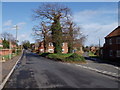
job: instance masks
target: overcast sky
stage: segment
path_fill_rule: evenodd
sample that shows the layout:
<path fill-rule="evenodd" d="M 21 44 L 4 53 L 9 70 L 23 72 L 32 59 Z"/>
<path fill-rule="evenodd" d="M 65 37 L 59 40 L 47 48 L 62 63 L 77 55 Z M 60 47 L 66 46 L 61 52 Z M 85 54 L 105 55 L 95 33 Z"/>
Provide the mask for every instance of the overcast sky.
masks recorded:
<path fill-rule="evenodd" d="M 118 26 L 118 3 L 116 2 L 64 2 L 60 3 L 63 4 L 69 7 L 73 13 L 73 19 L 81 28 L 81 32 L 88 37 L 87 38 L 85 45 L 92 45 L 90 44 L 98 45 L 98 41 L 100 38 L 101 44 L 102 46 L 104 42 L 104 37 L 107 35 L 114 29 Z M 12 27 L 17 24 L 19 26 L 18 35 L 18 39 L 21 43 L 22 40 L 29 40 L 30 42 L 34 42 L 34 40 L 31 35 L 32 31 L 32 27 L 37 23 L 34 21 L 32 21 L 32 13 L 33 15 L 32 9 L 36 9 L 40 4 L 41 6 L 41 2 L 6 2 L 2 2 L 2 32 L 9 32 L 13 34 L 15 37 L 15 31 Z"/>

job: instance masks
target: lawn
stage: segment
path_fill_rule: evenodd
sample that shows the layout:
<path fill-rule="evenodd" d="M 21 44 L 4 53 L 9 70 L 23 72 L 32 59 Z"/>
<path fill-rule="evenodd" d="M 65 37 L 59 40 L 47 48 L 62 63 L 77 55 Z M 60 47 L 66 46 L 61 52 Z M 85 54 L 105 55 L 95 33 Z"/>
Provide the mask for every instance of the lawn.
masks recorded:
<path fill-rule="evenodd" d="M 40 54 L 41 56 L 51 59 L 58 61 L 67 62 L 85 62 L 85 58 L 82 56 L 75 53 L 62 54 L 48 53 L 44 53 Z"/>
<path fill-rule="evenodd" d="M 98 55 L 96 55 L 90 51 L 89 52 L 89 56 L 91 57 L 96 56 Z"/>

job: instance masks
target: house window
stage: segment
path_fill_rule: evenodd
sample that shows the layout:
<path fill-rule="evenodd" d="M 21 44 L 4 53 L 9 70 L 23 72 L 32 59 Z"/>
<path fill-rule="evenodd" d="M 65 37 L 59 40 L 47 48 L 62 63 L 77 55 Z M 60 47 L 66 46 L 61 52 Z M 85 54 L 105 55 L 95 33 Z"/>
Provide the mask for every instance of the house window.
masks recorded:
<path fill-rule="evenodd" d="M 111 50 L 110 49 L 109 55 L 112 56 L 113 55 L 113 51 Z"/>
<path fill-rule="evenodd" d="M 52 53 L 53 51 L 53 49 L 49 49 L 49 52 Z"/>
<path fill-rule="evenodd" d="M 62 46 L 64 46 L 64 43 L 62 43 Z"/>
<path fill-rule="evenodd" d="M 44 49 L 40 49 L 41 53 Z"/>
<path fill-rule="evenodd" d="M 117 50 L 117 52 L 116 56 L 119 57 L 120 57 L 120 50 Z"/>
<path fill-rule="evenodd" d="M 62 52 L 64 52 L 64 49 L 62 49 Z"/>
<path fill-rule="evenodd" d="M 112 39 L 109 39 L 109 44 L 112 44 Z"/>
<path fill-rule="evenodd" d="M 116 44 L 120 44 L 120 37 L 117 37 L 116 40 Z"/>
<path fill-rule="evenodd" d="M 100 50 L 101 56 L 103 54 L 103 50 Z"/>
<path fill-rule="evenodd" d="M 50 41 L 49 46 L 53 46 L 53 42 L 52 44 Z"/>

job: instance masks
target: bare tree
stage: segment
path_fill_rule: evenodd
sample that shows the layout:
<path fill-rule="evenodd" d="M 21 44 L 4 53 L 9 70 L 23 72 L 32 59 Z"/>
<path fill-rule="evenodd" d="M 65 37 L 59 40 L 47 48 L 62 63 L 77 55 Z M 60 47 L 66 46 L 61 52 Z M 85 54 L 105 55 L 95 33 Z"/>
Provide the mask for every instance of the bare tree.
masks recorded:
<path fill-rule="evenodd" d="M 48 4 L 44 4 L 39 7 L 39 8 L 34 10 L 34 19 L 38 19 L 36 20 L 41 19 L 43 20 L 43 18 L 45 22 L 46 22 L 50 21 L 48 22 L 52 23 L 51 27 L 50 31 L 51 30 L 53 44 L 55 48 L 55 53 L 61 53 L 62 49 L 62 30 L 60 22 L 61 18 L 65 18 L 68 14 L 70 10 L 70 9 L 62 5 L 55 3 L 50 4 L 52 3 L 50 3 L 46 3 Z"/>
<path fill-rule="evenodd" d="M 67 17 L 67 20 L 63 20 L 63 25 L 62 25 L 64 32 L 63 33 L 63 37 L 66 42 L 68 42 L 68 53 L 72 53 L 73 51 L 73 45 L 76 39 L 77 38 L 78 38 L 80 30 L 80 27 L 76 25 L 73 21 L 71 17 Z"/>
<path fill-rule="evenodd" d="M 2 39 L 5 40 L 10 41 L 15 44 L 16 42 L 15 37 L 11 34 L 7 32 L 3 32 L 1 35 Z"/>
<path fill-rule="evenodd" d="M 47 51 L 48 43 L 50 39 L 49 40 L 50 36 L 49 34 L 50 28 L 50 27 L 46 25 L 46 23 L 42 21 L 40 25 L 39 26 L 35 26 L 33 29 L 34 33 L 33 31 L 34 35 L 34 38 L 35 36 L 36 40 L 43 41 L 44 45 L 44 52 L 46 52 Z"/>

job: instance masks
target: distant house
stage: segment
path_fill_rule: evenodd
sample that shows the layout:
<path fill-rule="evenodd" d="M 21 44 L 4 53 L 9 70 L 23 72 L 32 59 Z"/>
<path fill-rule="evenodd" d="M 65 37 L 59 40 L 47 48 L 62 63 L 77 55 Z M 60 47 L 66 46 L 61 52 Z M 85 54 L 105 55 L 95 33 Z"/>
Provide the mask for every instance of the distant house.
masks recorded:
<path fill-rule="evenodd" d="M 52 53 L 54 53 L 54 47 L 52 42 L 49 42 L 47 49 L 47 52 Z M 63 44 L 62 42 L 62 53 L 68 53 L 68 45 L 65 41 Z M 40 42 L 39 51 L 41 53 L 45 52 L 44 51 L 44 43 L 42 42 Z"/>
<path fill-rule="evenodd" d="M 105 37 L 105 43 L 102 49 L 101 48 L 101 53 L 100 53 L 103 58 L 110 59 L 119 59 L 120 61 L 120 26 L 118 26 L 118 27 Z"/>
<path fill-rule="evenodd" d="M 0 40 L 0 48 L 2 48 L 3 47 L 1 38 Z"/>

